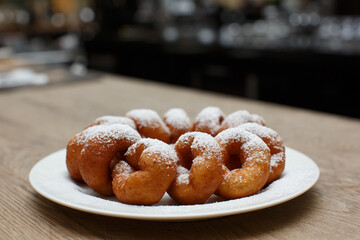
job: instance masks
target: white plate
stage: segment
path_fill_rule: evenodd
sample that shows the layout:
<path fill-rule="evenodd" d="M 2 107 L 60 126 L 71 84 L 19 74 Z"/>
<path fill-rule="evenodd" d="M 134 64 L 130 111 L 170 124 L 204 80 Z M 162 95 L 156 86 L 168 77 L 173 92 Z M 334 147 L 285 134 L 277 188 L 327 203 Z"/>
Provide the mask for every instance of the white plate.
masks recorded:
<path fill-rule="evenodd" d="M 285 169 L 280 179 L 274 182 L 257 194 L 249 197 L 233 200 L 222 201 L 214 195 L 209 199 L 207 203 L 199 205 L 177 205 L 166 193 L 158 204 L 151 206 L 139 206 L 123 204 L 118 201 L 115 197 L 105 197 L 95 192 L 84 184 L 77 183 L 71 179 L 67 171 L 65 160 L 66 153 L 65 149 L 52 153 L 38 162 L 32 169 L 29 176 L 30 182 L 34 189 L 40 194 L 46 198 L 59 204 L 82 211 L 103 215 L 126 218 L 148 220 L 177 221 L 185 220 L 206 219 L 231 215 L 238 214 L 270 207 L 292 199 L 302 194 L 308 190 L 317 182 L 320 173 L 317 165 L 307 156 L 293 149 L 286 147 L 286 164 Z"/>

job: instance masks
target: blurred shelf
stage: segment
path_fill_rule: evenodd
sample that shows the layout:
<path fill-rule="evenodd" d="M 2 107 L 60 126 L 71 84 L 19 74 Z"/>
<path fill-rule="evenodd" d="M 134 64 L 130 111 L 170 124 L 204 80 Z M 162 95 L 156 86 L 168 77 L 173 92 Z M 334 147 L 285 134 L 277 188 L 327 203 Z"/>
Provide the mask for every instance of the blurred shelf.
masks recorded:
<path fill-rule="evenodd" d="M 58 35 L 70 32 L 77 32 L 92 31 L 97 28 L 97 23 L 88 23 L 70 24 L 59 26 L 55 26 L 48 22 L 41 22 L 43 23 L 32 24 L 24 26 L 12 25 L 0 25 L 0 35 L 16 35 L 20 34 L 25 35 Z"/>
<path fill-rule="evenodd" d="M 194 43 L 185 45 L 169 44 L 161 42 L 156 43 L 104 38 L 98 38 L 93 41 L 85 43 L 85 49 L 89 57 L 89 67 L 95 69 L 162 82 L 207 90 L 283 104 L 345 115 L 360 118 L 360 110 L 358 106 L 360 99 L 358 92 L 360 85 L 360 72 L 357 67 L 360 60 L 360 54 L 343 54 L 336 52 L 329 52 L 298 49 L 256 49 L 224 48 L 216 44 L 207 46 Z"/>

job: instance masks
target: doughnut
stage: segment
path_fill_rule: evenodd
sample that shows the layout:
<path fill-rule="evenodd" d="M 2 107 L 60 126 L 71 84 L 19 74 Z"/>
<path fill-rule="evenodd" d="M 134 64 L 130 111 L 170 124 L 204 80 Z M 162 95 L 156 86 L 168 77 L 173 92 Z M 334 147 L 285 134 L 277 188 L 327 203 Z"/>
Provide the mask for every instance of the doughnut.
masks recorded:
<path fill-rule="evenodd" d="M 87 133 L 85 130 L 85 134 L 82 132 L 77 134 L 71 138 L 67 145 L 66 159 L 66 163 L 68 171 L 71 177 L 77 181 L 83 182 L 83 180 L 80 172 L 79 165 L 78 160 L 79 162 L 81 152 L 86 142 Z M 100 125 L 123 124 L 127 125 L 136 130 L 136 126 L 133 120 L 126 117 L 108 116 L 103 116 L 98 118 L 91 124 L 87 126 L 84 130 L 93 126 Z"/>
<path fill-rule="evenodd" d="M 260 125 L 256 123 L 247 123 L 238 127 L 244 129 L 256 135 L 262 139 L 266 143 L 270 150 L 271 155 L 270 166 L 270 173 L 267 181 L 265 185 L 269 185 L 272 182 L 280 178 L 285 166 L 285 147 L 281 138 L 279 134 L 275 131 L 267 127 Z"/>
<path fill-rule="evenodd" d="M 175 149 L 179 157 L 176 180 L 172 184 L 168 190 L 169 195 L 176 201 L 181 204 L 200 204 L 205 202 L 216 190 L 223 181 L 222 170 L 222 155 L 220 147 L 212 136 L 206 133 L 196 132 L 189 132 L 182 135 L 175 144 Z"/>
<path fill-rule="evenodd" d="M 136 126 L 134 121 L 131 119 L 127 117 L 117 116 L 106 115 L 98 118 L 91 124 L 86 127 L 85 129 L 96 125 L 103 125 L 122 124 L 127 125 L 129 126 L 135 130 L 136 130 Z"/>
<path fill-rule="evenodd" d="M 210 106 L 203 109 L 198 113 L 193 124 L 185 111 L 180 108 L 171 108 L 164 114 L 163 119 L 154 111 L 149 109 L 135 109 L 127 112 L 125 116 L 114 116 L 106 115 L 98 118 L 84 129 L 69 140 L 66 147 L 66 165 L 71 178 L 79 182 L 84 182 L 97 193 L 109 196 L 114 195 L 123 204 L 150 205 L 159 202 L 166 192 L 173 199 L 180 204 L 187 205 L 205 203 L 214 194 L 224 199 L 235 199 L 249 196 L 255 194 L 274 181 L 280 178 L 285 166 L 285 146 L 278 133 L 266 126 L 263 118 L 244 110 L 236 111 L 226 116 L 219 107 Z"/>
<path fill-rule="evenodd" d="M 242 124 L 250 122 L 254 122 L 266 126 L 265 121 L 261 116 L 254 114 L 250 114 L 248 111 L 244 110 L 238 110 L 240 111 L 236 111 L 228 115 L 223 121 L 218 132 L 224 131 L 225 129 L 232 128 L 239 126 Z"/>
<path fill-rule="evenodd" d="M 216 192 L 217 195 L 225 199 L 235 199 L 252 195 L 258 192 L 266 184 L 270 170 L 270 150 L 261 138 L 254 134 L 240 128 L 230 128 L 219 133 L 215 138 L 219 145 L 224 156 L 223 161 L 223 173 L 224 179 Z M 241 163 L 241 167 L 232 170 L 227 167 L 225 163 L 231 159 L 237 158 Z"/>
<path fill-rule="evenodd" d="M 80 158 L 81 152 L 86 142 L 84 141 L 84 137 L 83 133 L 79 133 L 74 136 L 68 141 L 66 149 L 67 149 L 66 154 L 66 165 L 69 173 L 71 177 L 75 180 L 79 182 L 83 182 L 83 179 L 81 175 L 79 167 L 79 163 L 78 163 Z"/>
<path fill-rule="evenodd" d="M 187 114 L 183 109 L 179 108 L 173 108 L 169 110 L 164 114 L 164 122 L 170 130 L 171 134 L 171 143 L 175 143 L 179 137 L 183 134 L 192 130 L 192 124 Z"/>
<path fill-rule="evenodd" d="M 120 202 L 129 204 L 146 205 L 151 205 L 158 202 L 164 195 L 176 176 L 176 163 L 178 160 L 175 150 L 165 143 L 155 139 L 145 138 L 138 141 L 130 147 L 125 154 L 125 160 L 127 161 L 122 160 L 113 168 L 112 173 L 113 180 L 112 185 L 113 191 Z"/>
<path fill-rule="evenodd" d="M 221 124 L 225 117 L 225 116 L 221 109 L 217 107 L 210 107 L 212 106 L 204 108 L 202 111 L 201 110 L 198 114 L 195 119 L 195 121 L 193 125 L 193 131 L 195 131 L 207 133 L 213 136 L 216 136 L 220 128 Z"/>
<path fill-rule="evenodd" d="M 113 195 L 112 186 L 111 167 L 114 163 L 113 162 L 117 160 L 121 160 L 123 155 L 131 145 L 141 139 L 141 136 L 132 128 L 126 125 L 118 124 L 114 124 L 112 125 L 98 125 L 88 128 L 82 132 L 80 142 L 84 146 L 81 152 L 80 157 L 78 162 L 81 175 L 85 183 L 95 191 L 104 195 Z"/>
<path fill-rule="evenodd" d="M 171 138 L 171 134 L 169 129 L 165 124 L 160 117 L 155 111 L 148 109 L 135 109 L 126 113 L 126 117 L 127 117 L 131 119 L 135 122 L 137 129 L 141 136 L 148 138 L 151 138 L 160 140 L 166 143 L 170 143 Z"/>

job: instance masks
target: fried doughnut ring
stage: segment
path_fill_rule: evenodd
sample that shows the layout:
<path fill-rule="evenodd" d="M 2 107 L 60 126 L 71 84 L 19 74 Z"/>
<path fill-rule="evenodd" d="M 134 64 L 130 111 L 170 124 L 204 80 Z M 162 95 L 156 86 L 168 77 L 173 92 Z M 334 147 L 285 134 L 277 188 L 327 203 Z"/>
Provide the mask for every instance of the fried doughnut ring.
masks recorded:
<path fill-rule="evenodd" d="M 112 172 L 113 182 L 113 191 L 120 202 L 129 204 L 146 205 L 150 205 L 159 201 L 172 183 L 176 176 L 176 163 L 178 159 L 177 155 L 174 149 L 167 144 L 161 141 L 154 139 L 146 138 L 140 140 L 129 148 L 125 155 L 126 161 L 120 161 L 114 168 Z"/>
<path fill-rule="evenodd" d="M 270 173 L 267 181 L 265 185 L 269 185 L 272 182 L 280 178 L 285 166 L 285 147 L 283 142 L 279 134 L 274 130 L 256 123 L 247 123 L 238 127 L 244 129 L 256 135 L 262 139 L 266 143 L 270 150 L 271 155 L 270 166 Z"/>
<path fill-rule="evenodd" d="M 75 180 L 83 183 L 83 179 L 81 175 L 79 167 L 79 163 L 78 163 L 80 158 L 81 152 L 86 142 L 87 141 L 84 141 L 85 138 L 83 133 L 82 132 L 77 134 L 70 139 L 67 144 L 66 159 L 66 163 L 68 171 L 71 177 Z"/>
<path fill-rule="evenodd" d="M 80 155 L 79 163 L 79 167 L 81 175 L 86 184 L 96 191 L 104 195 L 113 195 L 112 187 L 111 168 L 110 166 L 113 160 L 124 154 L 131 145 L 141 139 L 141 136 L 133 129 L 126 125 L 115 124 L 111 125 L 99 125 L 91 127 L 83 131 L 83 133 L 85 143 Z"/>
<path fill-rule="evenodd" d="M 261 116 L 254 114 L 250 114 L 248 111 L 244 110 L 240 110 L 232 113 L 227 116 L 222 123 L 218 132 L 221 132 L 225 130 L 225 129 L 232 128 L 239 126 L 242 124 L 250 122 L 254 122 L 259 124 L 265 126 L 265 121 Z"/>
<path fill-rule="evenodd" d="M 189 132 L 181 136 L 175 144 L 175 150 L 177 151 L 179 158 L 176 181 L 174 181 L 168 190 L 169 195 L 176 201 L 182 204 L 197 204 L 204 203 L 216 190 L 223 181 L 222 170 L 222 156 L 220 147 L 212 136 L 208 134 L 199 132 Z"/>
<path fill-rule="evenodd" d="M 224 164 L 228 161 L 231 156 L 237 156 L 242 165 L 241 168 L 230 170 L 224 165 L 223 169 L 224 180 L 216 192 L 217 195 L 225 199 L 234 199 L 252 195 L 258 192 L 266 184 L 270 170 L 270 151 L 266 144 L 257 136 L 245 130 L 238 128 L 230 128 L 218 134 L 215 138 L 218 142 L 222 150 L 224 157 Z"/>
<path fill-rule="evenodd" d="M 88 125 L 85 129 L 96 125 L 104 125 L 121 124 L 127 125 L 129 126 L 135 130 L 136 130 L 136 126 L 134 121 L 131 119 L 127 117 L 117 116 L 105 115 L 107 116 L 102 116 L 96 119 L 92 124 Z"/>
<path fill-rule="evenodd" d="M 134 120 L 135 123 L 139 133 L 144 137 L 156 139 L 160 140 L 166 143 L 170 143 L 171 135 L 169 128 L 167 127 L 160 117 L 155 111 L 148 109 L 135 109 L 126 113 L 126 117 L 130 118 L 130 119 Z"/>
<path fill-rule="evenodd" d="M 179 108 L 173 108 L 169 110 L 164 114 L 164 122 L 170 130 L 171 134 L 171 143 L 175 143 L 181 135 L 192 130 L 192 124 L 187 114 L 183 109 Z"/>
<path fill-rule="evenodd" d="M 217 107 L 207 107 L 205 108 L 199 112 L 195 119 L 195 121 L 193 125 L 193 131 L 195 131 L 207 133 L 213 136 L 216 136 L 220 128 L 220 126 L 225 117 L 225 116 L 221 109 Z"/>
<path fill-rule="evenodd" d="M 83 180 L 80 171 L 78 162 L 80 158 L 80 154 L 86 142 L 86 136 L 81 132 L 72 137 L 69 141 L 67 145 L 66 162 L 67 168 L 71 177 L 77 181 L 82 182 Z M 135 130 L 136 130 L 136 126 L 133 120 L 129 118 L 125 117 L 109 116 L 103 116 L 98 118 L 91 124 L 87 126 L 84 130 L 93 126 L 100 125 L 124 124 L 129 126 Z"/>

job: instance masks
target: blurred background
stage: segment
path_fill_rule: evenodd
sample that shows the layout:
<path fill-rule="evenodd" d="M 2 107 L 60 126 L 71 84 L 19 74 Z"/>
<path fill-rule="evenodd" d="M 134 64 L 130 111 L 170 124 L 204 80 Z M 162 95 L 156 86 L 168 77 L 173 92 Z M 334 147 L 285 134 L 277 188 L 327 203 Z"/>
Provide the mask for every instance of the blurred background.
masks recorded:
<path fill-rule="evenodd" d="M 108 72 L 188 87 L 229 94 L 254 99 L 360 118 L 360 0 L 354 0 L 0 0 L 0 88 L 4 91 L 20 86 L 49 84 L 96 79 L 100 72 Z"/>

